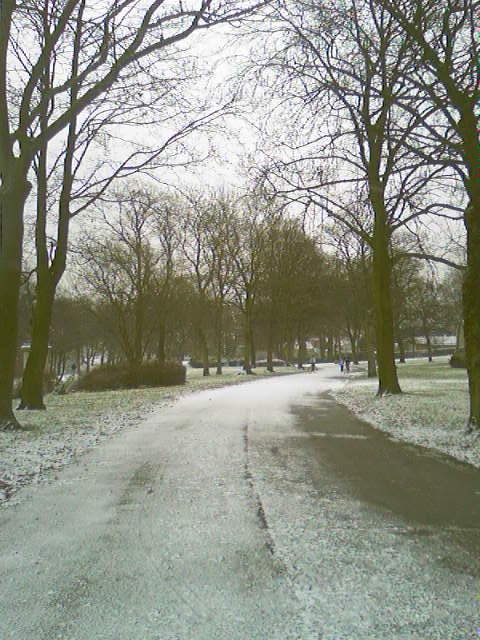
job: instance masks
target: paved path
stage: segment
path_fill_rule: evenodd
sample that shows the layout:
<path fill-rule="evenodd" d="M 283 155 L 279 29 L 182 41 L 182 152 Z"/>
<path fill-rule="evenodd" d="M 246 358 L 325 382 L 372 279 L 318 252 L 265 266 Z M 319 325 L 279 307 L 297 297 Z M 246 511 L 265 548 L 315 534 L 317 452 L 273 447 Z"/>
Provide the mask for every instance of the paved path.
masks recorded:
<path fill-rule="evenodd" d="M 479 472 L 413 447 L 396 443 L 357 420 L 331 400 L 325 392 L 338 382 L 333 367 L 320 372 L 270 380 L 191 395 L 150 418 L 141 428 L 118 435 L 63 471 L 55 484 L 38 488 L 19 506 L 0 512 L 0 639 L 5 640 L 208 640 L 431 640 L 473 640 L 478 613 L 480 529 Z"/>

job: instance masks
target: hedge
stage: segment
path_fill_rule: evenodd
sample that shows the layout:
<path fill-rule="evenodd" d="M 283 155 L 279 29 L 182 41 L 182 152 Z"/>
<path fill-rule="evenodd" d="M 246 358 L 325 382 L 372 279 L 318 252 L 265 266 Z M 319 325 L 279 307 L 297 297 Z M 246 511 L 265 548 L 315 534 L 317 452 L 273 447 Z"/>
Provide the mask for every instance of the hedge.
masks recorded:
<path fill-rule="evenodd" d="M 108 365 L 96 367 L 79 379 L 75 389 L 87 391 L 96 391 L 122 389 L 126 388 L 167 386 L 184 384 L 186 379 L 186 370 L 183 365 L 176 363 L 169 363 L 161 364 L 154 361 L 144 363 L 135 369 L 130 368 L 125 365 Z"/>

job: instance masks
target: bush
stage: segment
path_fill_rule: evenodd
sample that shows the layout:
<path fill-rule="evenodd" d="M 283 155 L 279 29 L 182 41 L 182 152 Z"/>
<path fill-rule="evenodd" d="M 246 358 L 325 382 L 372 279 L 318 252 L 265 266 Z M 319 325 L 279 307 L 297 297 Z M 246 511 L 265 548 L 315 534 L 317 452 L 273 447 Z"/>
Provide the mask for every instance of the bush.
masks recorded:
<path fill-rule="evenodd" d="M 466 368 L 466 363 L 465 352 L 463 351 L 456 351 L 451 357 L 449 361 L 450 366 L 454 368 Z"/>
<path fill-rule="evenodd" d="M 186 370 L 183 365 L 176 363 L 167 363 L 163 364 L 153 361 L 144 363 L 135 370 L 123 365 L 111 366 L 107 365 L 94 368 L 79 379 L 76 386 L 77 390 L 94 391 L 111 390 L 129 388 L 134 388 L 142 386 L 153 387 L 185 384 L 186 376 Z"/>

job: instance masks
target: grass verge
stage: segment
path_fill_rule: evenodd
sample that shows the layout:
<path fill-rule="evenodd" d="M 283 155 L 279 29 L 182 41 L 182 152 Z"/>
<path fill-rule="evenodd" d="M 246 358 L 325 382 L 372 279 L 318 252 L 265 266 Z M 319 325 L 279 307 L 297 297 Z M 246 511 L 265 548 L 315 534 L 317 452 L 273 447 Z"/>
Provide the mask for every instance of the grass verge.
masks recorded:
<path fill-rule="evenodd" d="M 480 438 L 476 435 L 466 435 L 465 430 L 468 418 L 468 384 L 465 370 L 450 368 L 447 358 L 438 358 L 434 362 L 416 361 L 398 366 L 400 384 L 404 394 L 376 397 L 377 381 L 367 378 L 364 371 L 348 380 L 344 386 L 331 394 L 361 418 L 398 439 L 446 453 L 462 461 L 480 467 Z"/>

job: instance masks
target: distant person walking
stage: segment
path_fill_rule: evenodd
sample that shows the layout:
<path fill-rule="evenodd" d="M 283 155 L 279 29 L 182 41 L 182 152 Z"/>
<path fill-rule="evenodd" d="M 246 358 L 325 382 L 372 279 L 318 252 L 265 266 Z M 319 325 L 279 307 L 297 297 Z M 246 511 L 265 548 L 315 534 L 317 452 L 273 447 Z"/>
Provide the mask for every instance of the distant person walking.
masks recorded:
<path fill-rule="evenodd" d="M 350 371 L 350 366 L 351 362 L 348 356 L 345 360 L 345 367 L 346 373 L 349 373 Z"/>
<path fill-rule="evenodd" d="M 344 371 L 344 362 L 343 358 L 340 358 L 338 363 L 340 368 L 341 373 L 345 372 Z"/>

